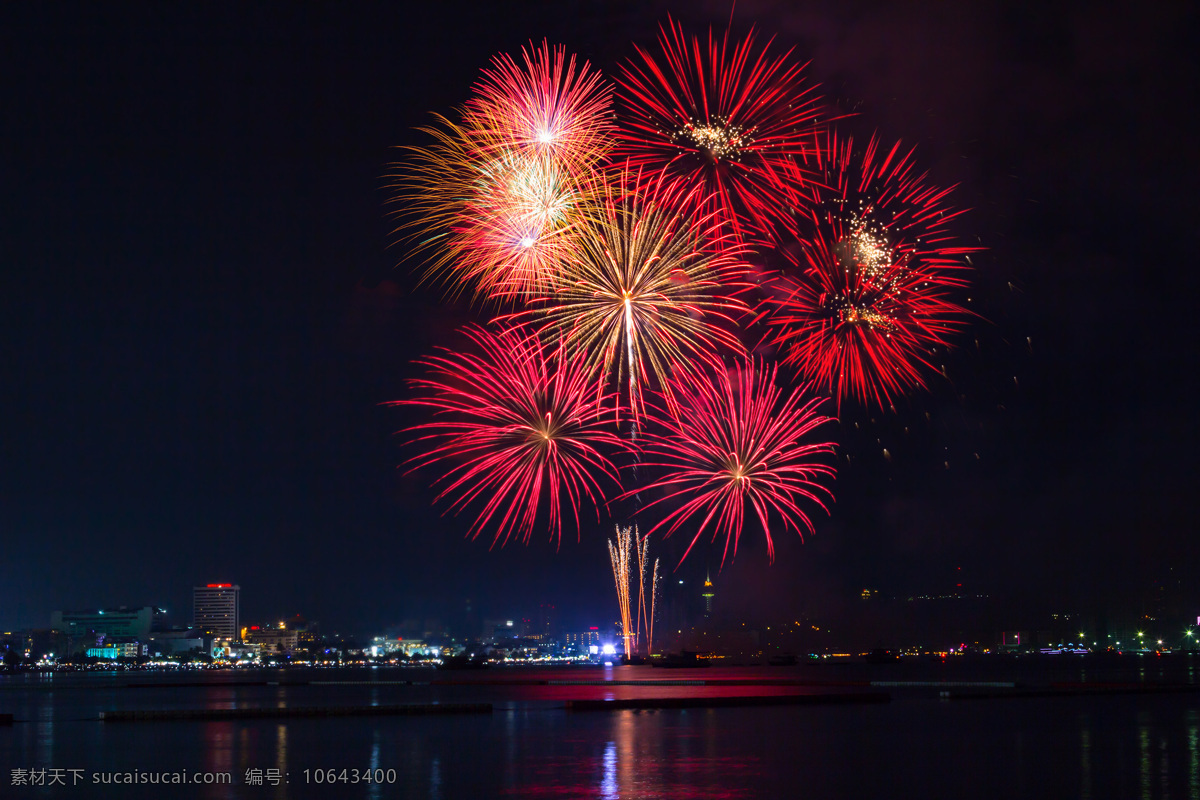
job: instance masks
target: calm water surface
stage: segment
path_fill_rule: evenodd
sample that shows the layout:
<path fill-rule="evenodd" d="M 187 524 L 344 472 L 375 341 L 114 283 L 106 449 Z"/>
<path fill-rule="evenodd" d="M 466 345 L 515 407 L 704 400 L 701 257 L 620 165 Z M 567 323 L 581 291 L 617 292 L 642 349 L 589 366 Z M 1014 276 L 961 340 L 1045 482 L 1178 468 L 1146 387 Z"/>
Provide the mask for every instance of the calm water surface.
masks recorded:
<path fill-rule="evenodd" d="M 936 686 L 888 686 L 893 702 L 881 704 L 581 712 L 566 709 L 566 700 L 579 699 L 853 691 L 861 681 L 1015 681 L 1035 687 L 1062 682 L 1196 682 L 1192 660 L 1158 661 L 1137 659 L 1118 663 L 935 664 L 857 665 L 662 671 L 636 667 L 548 670 L 496 669 L 469 674 L 417 670 L 326 670 L 306 672 L 103 673 L 0 677 L 0 713 L 12 713 L 18 722 L 0 729 L 0 797 L 363 798 L 748 798 L 975 797 L 1200 798 L 1200 693 L 945 701 Z M 494 704 L 491 714 L 226 721 L 98 722 L 99 712 L 118 709 L 352 706 L 433 702 Z M 232 785 L 107 785 L 107 773 L 227 773 Z M 603 684 L 605 680 L 685 680 L 704 679 L 803 681 L 804 685 L 659 686 Z M 318 770 L 340 770 L 380 773 L 386 783 L 318 783 Z M 65 785 L 23 786 L 18 770 L 57 770 Z M 538 681 L 583 679 L 597 685 L 537 686 Z M 290 685 L 234 685 L 268 680 Z"/>

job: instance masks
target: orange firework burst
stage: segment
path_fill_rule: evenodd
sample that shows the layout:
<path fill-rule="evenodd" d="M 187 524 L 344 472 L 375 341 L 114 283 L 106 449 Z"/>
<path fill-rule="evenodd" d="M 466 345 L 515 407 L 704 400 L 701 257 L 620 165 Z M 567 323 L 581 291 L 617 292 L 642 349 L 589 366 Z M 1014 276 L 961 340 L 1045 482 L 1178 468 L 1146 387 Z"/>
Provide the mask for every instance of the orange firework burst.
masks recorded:
<path fill-rule="evenodd" d="M 598 213 L 581 227 L 578 243 L 553 282 L 553 293 L 531 313 L 544 319 L 574 353 L 605 376 L 605 381 L 626 385 L 630 410 L 636 418 L 642 405 L 642 385 L 649 381 L 668 392 L 667 378 L 675 367 L 689 368 L 694 359 L 723 349 L 741 353 L 742 345 L 729 329 L 746 306 L 736 295 L 747 287 L 742 280 L 745 250 L 714 213 L 698 216 L 687 213 L 690 192 L 645 183 L 631 193 L 608 189 Z M 616 185 L 637 185 L 639 181 L 622 179 Z"/>

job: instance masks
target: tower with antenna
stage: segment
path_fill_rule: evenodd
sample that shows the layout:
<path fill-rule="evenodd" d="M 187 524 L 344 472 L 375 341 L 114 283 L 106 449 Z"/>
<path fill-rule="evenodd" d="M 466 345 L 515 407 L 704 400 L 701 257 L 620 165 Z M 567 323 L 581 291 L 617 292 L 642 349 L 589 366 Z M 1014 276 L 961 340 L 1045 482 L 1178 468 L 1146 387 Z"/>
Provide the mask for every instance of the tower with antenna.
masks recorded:
<path fill-rule="evenodd" d="M 707 570 L 702 595 L 704 602 L 704 615 L 706 619 L 711 618 L 713 599 L 715 595 L 710 575 L 710 570 Z"/>

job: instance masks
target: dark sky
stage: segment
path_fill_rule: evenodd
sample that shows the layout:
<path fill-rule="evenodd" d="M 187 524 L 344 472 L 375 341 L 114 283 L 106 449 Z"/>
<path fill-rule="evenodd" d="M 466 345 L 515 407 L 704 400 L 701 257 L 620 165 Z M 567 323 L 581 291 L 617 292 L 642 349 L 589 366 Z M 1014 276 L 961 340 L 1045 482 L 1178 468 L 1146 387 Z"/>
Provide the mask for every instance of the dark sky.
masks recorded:
<path fill-rule="evenodd" d="M 468 525 L 431 507 L 427 475 L 396 471 L 406 454 L 394 432 L 416 420 L 379 404 L 404 397 L 414 358 L 454 339 L 471 312 L 416 284 L 390 234 L 383 185 L 397 146 L 422 142 L 414 127 L 461 102 L 490 56 L 549 36 L 609 72 L 673 10 L 695 26 L 726 20 L 730 6 L 623 2 L 498 3 L 488 9 L 450 2 L 411 4 L 86 5 L 6 4 L 0 11 L 0 217 L 4 390 L 0 395 L 0 628 L 47 624 L 51 610 L 159 603 L 187 623 L 192 584 L 227 580 L 243 586 L 243 614 L 258 620 L 302 612 L 332 627 L 367 630 L 417 615 L 454 617 L 468 597 L 485 616 L 516 616 L 545 601 L 559 605 L 568 624 L 597 624 L 615 615 L 603 528 L 593 525 L 558 549 L 541 540 L 496 551 L 462 537 Z M 771 566 L 760 541 L 748 540 L 720 576 L 721 599 L 746 617 L 834 608 L 868 585 L 896 595 L 945 590 L 960 566 L 968 587 L 1027 606 L 1119 611 L 1139 602 L 1151 581 L 1195 569 L 1200 551 L 1197 522 L 1196 187 L 1197 12 L 1191 4 L 742 2 L 733 16 L 794 47 L 852 132 L 912 142 L 935 183 L 958 184 L 959 234 L 984 245 L 973 300 L 983 317 L 932 388 L 885 414 L 848 413 L 834 512 L 805 543 L 783 541 Z M 692 581 L 709 563 L 702 552 L 676 575 Z"/>

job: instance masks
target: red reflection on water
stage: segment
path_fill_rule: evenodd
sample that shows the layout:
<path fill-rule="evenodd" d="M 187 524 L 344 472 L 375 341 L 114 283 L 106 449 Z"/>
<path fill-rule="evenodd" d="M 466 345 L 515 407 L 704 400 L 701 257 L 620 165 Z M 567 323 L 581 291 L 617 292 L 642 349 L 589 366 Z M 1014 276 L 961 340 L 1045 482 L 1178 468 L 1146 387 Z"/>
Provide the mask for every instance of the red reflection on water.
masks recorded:
<path fill-rule="evenodd" d="M 763 765 L 755 758 L 736 759 L 724 755 L 717 746 L 720 717 L 704 711 L 691 712 L 703 716 L 698 728 L 694 716 L 685 724 L 676 712 L 634 711 L 626 710 L 611 713 L 610 738 L 599 743 L 583 742 L 588 752 L 569 758 L 559 756 L 525 761 L 520 781 L 506 789 L 505 794 L 533 798 L 596 798 L 600 800 L 649 797 L 684 800 L 701 797 L 729 800 L 754 796 L 749 778 L 757 774 Z"/>

